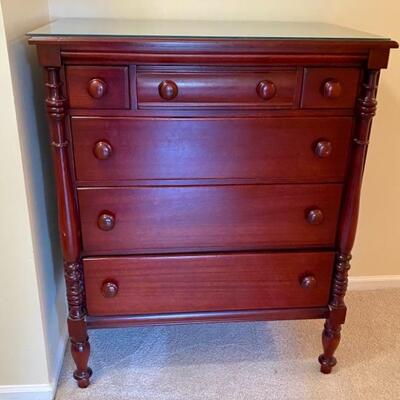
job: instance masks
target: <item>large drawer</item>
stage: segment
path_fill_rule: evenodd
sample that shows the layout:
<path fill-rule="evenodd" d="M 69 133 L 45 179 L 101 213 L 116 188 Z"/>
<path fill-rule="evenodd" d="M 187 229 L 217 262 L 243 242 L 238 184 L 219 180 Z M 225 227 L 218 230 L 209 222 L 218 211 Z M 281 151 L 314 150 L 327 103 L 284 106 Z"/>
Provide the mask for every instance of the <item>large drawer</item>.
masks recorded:
<path fill-rule="evenodd" d="M 84 251 L 100 254 L 139 252 L 199 251 L 217 249 L 230 250 L 276 248 L 295 248 L 308 246 L 330 246 L 334 244 L 337 220 L 342 188 L 341 184 L 331 184 L 315 185 L 246 185 L 114 188 L 83 188 L 78 190 L 83 246 Z"/>
<path fill-rule="evenodd" d="M 225 120 L 221 119 L 205 119 L 95 118 L 72 118 L 72 127 L 77 180 L 81 182 L 98 181 L 115 181 L 153 179 L 210 179 L 243 178 L 260 179 L 272 182 L 338 182 L 343 180 L 348 156 L 352 125 L 352 118 L 340 117 L 323 118 L 273 118 L 253 119 L 249 118 Z"/>
<path fill-rule="evenodd" d="M 194 71 L 180 70 L 178 67 L 169 71 L 144 71 L 140 68 L 137 73 L 137 99 L 139 108 L 158 107 L 207 107 L 211 106 L 220 107 L 293 108 L 297 107 L 300 90 L 301 74 L 296 68 L 278 70 L 274 69 L 259 71 L 212 70 Z"/>
<path fill-rule="evenodd" d="M 235 310 L 323 306 L 327 305 L 334 258 L 333 252 L 322 252 L 318 253 L 256 253 L 207 255 L 102 258 L 83 259 L 87 307 L 89 315 L 117 315 Z"/>

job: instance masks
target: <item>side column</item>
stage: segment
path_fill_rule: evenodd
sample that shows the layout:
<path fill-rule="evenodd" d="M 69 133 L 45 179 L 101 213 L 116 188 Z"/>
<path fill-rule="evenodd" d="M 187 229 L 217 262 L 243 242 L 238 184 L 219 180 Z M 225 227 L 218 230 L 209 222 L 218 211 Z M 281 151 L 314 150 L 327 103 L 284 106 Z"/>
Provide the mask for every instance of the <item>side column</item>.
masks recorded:
<path fill-rule="evenodd" d="M 64 268 L 69 312 L 68 325 L 72 356 L 76 365 L 76 369 L 73 375 L 82 389 L 89 385 L 89 379 L 92 373 L 88 365 L 90 350 L 85 319 L 86 314 L 82 268 L 80 257 L 80 242 L 79 223 L 70 171 L 68 152 L 71 144 L 67 141 L 65 123 L 65 114 L 66 100 L 62 93 L 62 83 L 60 79 L 60 67 L 44 67 L 47 74 L 46 81 L 47 92 L 46 105 L 49 119 L 56 185 L 58 213 L 58 222 L 64 261 Z"/>
<path fill-rule="evenodd" d="M 366 78 L 362 88 L 362 92 L 357 104 L 357 112 L 355 132 L 353 141 L 352 156 L 347 179 L 338 229 L 337 252 L 329 306 L 330 314 L 325 323 L 322 335 L 323 353 L 318 357 L 321 365 L 321 372 L 328 374 L 336 364 L 334 353 L 339 344 L 341 336 L 341 326 L 345 322 L 346 310 L 344 299 L 347 290 L 348 278 L 348 272 L 350 268 L 351 253 L 354 242 L 358 219 L 360 198 L 363 174 L 369 140 L 372 121 L 376 111 L 376 95 L 379 76 L 379 70 L 367 70 Z"/>

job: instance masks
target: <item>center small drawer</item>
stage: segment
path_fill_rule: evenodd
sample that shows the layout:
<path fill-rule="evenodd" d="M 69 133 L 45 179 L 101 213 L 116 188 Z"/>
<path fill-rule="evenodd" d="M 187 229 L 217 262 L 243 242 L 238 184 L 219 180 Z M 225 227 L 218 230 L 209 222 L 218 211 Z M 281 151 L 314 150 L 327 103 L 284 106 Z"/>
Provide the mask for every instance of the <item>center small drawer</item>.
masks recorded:
<path fill-rule="evenodd" d="M 343 182 L 350 146 L 350 140 L 353 119 L 346 117 L 304 118 L 280 118 L 199 119 L 127 118 L 80 118 L 72 118 L 72 126 L 76 174 L 79 185 L 86 185 L 89 181 L 97 182 L 133 180 L 222 179 L 252 179 L 275 183 L 336 182 Z"/>
<path fill-rule="evenodd" d="M 173 71 L 169 72 L 165 71 L 159 72 L 137 71 L 137 92 L 139 108 L 158 107 L 204 107 L 213 106 L 226 107 L 287 108 L 292 108 L 297 106 L 300 88 L 300 75 L 297 69 L 285 69 L 283 70 L 268 70 L 260 72 L 250 71 L 246 72 L 238 71 L 209 71 L 195 72 L 185 71 L 179 72 Z"/>
<path fill-rule="evenodd" d="M 334 246 L 337 220 L 342 188 L 340 184 L 311 185 L 237 185 L 203 186 L 87 188 L 78 189 L 78 198 L 81 217 L 82 241 L 84 251 L 95 254 L 182 252 L 196 251 L 293 248 L 316 246 Z"/>

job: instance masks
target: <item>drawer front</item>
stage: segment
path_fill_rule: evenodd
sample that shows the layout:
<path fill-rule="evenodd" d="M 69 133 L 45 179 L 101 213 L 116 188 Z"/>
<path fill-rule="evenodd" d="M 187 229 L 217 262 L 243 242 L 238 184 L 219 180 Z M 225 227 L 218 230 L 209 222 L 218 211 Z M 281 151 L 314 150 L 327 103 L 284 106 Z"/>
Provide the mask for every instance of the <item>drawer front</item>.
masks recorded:
<path fill-rule="evenodd" d="M 66 66 L 66 76 L 69 102 L 70 108 L 93 109 L 130 109 L 129 81 L 129 76 L 128 67 L 122 66 L 112 66 L 108 67 L 94 66 Z"/>
<path fill-rule="evenodd" d="M 300 89 L 299 73 L 295 68 L 291 70 L 273 70 L 262 72 L 236 72 L 232 71 L 196 72 L 137 72 L 137 79 L 138 103 L 139 108 L 153 107 L 216 106 L 247 106 L 264 108 L 277 107 L 292 108 L 298 105 L 296 100 Z"/>
<path fill-rule="evenodd" d="M 328 303 L 330 283 L 334 259 L 333 253 L 256 253 L 194 256 L 173 256 L 104 258 L 84 259 L 83 263 L 88 315 L 124 315 L 208 311 L 241 310 L 277 308 L 324 306 Z"/>
<path fill-rule="evenodd" d="M 326 182 L 343 180 L 348 155 L 352 124 L 352 118 L 341 118 L 285 118 L 216 120 L 198 119 L 147 119 L 73 118 L 72 125 L 77 181 L 114 181 L 136 179 L 204 179 L 246 178 L 261 179 L 273 182 Z"/>
<path fill-rule="evenodd" d="M 78 190 L 83 244 L 83 250 L 100 254 L 139 252 L 198 251 L 218 249 L 229 250 L 273 248 L 292 248 L 304 246 L 331 246 L 334 242 L 342 186 L 338 184 L 316 185 L 248 185 L 157 187 L 113 188 L 84 188 Z"/>
<path fill-rule="evenodd" d="M 301 103 L 301 108 L 354 108 L 360 80 L 360 71 L 356 68 L 305 68 L 304 72 L 303 91 Z"/>

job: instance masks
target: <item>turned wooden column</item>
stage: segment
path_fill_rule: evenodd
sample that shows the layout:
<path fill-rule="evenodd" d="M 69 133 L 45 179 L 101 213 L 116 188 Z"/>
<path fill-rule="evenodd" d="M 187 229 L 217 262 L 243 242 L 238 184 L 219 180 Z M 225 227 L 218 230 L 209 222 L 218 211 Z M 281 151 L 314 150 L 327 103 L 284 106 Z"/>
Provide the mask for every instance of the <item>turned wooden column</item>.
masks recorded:
<path fill-rule="evenodd" d="M 49 121 L 55 173 L 58 213 L 58 222 L 64 261 L 64 267 L 69 311 L 68 322 L 72 356 L 77 368 L 74 373 L 74 377 L 77 381 L 79 386 L 83 388 L 89 386 L 89 379 L 92 372 L 87 366 L 90 352 L 85 317 L 86 313 L 83 284 L 82 265 L 80 259 L 80 244 L 79 223 L 71 177 L 68 152 L 70 145 L 67 139 L 65 124 L 65 114 L 66 100 L 62 92 L 62 83 L 60 79 L 60 67 L 45 67 L 47 75 L 46 81 L 47 93 L 46 104 Z"/>
<path fill-rule="evenodd" d="M 351 163 L 346 183 L 343 202 L 344 206 L 341 211 L 338 228 L 337 245 L 337 252 L 329 306 L 330 314 L 325 323 L 322 338 L 324 352 L 320 356 L 321 372 L 330 373 L 337 360 L 333 355 L 339 344 L 341 335 L 341 325 L 345 322 L 346 310 L 344 299 L 347 290 L 348 272 L 350 268 L 351 253 L 354 243 L 359 211 L 359 207 L 362 181 L 372 121 L 376 111 L 376 95 L 379 76 L 379 70 L 367 70 L 366 78 L 362 88 L 362 92 L 357 102 L 357 121 L 353 138 Z"/>

